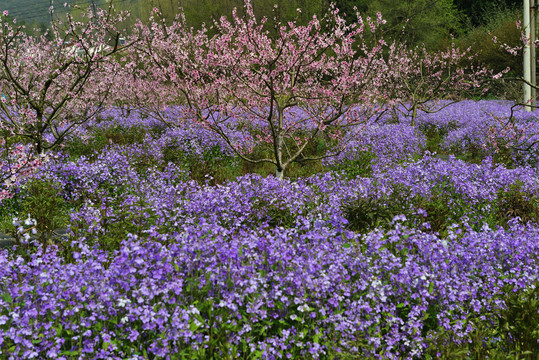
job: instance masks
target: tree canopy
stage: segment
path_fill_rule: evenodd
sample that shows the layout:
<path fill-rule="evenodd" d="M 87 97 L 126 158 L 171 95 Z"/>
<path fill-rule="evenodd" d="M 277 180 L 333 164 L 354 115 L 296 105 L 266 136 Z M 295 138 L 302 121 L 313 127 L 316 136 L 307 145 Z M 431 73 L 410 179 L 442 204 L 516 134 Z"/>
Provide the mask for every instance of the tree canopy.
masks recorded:
<path fill-rule="evenodd" d="M 388 23 L 389 36 L 403 36 L 410 45 L 425 43 L 429 47 L 434 47 L 450 35 L 458 35 L 479 26 L 485 25 L 496 12 L 512 9 L 520 9 L 522 5 L 521 0 L 494 0 L 486 2 L 482 0 L 405 0 L 401 1 L 385 0 L 335 0 L 334 3 L 349 20 L 355 16 L 355 8 L 363 14 L 372 15 L 380 11 Z M 235 6 L 242 13 L 243 1 L 237 0 L 95 0 L 96 6 L 104 6 L 112 2 L 118 9 L 129 10 L 132 14 L 131 19 L 126 22 L 126 27 L 131 27 L 137 18 L 147 20 L 152 9 L 157 7 L 170 24 L 181 6 L 184 12 L 189 25 L 198 28 L 204 23 L 208 25 L 222 16 L 230 14 Z M 276 15 L 285 22 L 295 19 L 301 24 L 306 24 L 313 14 L 322 15 L 329 9 L 330 0 L 256 0 L 252 2 L 256 17 L 266 16 L 271 19 Z M 12 16 L 30 23 L 45 24 L 50 22 L 49 8 L 50 0 L 3 0 L 0 10 L 8 10 Z M 88 4 L 89 0 L 66 0 L 55 4 L 57 14 L 65 13 L 74 3 L 83 6 Z M 298 8 L 302 9 L 301 13 L 296 12 Z M 400 30 L 406 25 L 404 32 Z M 277 10 L 273 11 L 276 4 Z"/>

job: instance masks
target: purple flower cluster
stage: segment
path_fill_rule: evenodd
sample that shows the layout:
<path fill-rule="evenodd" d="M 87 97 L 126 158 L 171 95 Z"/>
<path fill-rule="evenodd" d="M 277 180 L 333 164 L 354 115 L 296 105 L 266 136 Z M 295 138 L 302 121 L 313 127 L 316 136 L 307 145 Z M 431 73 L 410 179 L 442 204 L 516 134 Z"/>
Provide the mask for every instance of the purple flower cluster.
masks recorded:
<path fill-rule="evenodd" d="M 347 142 L 346 146 L 339 156 L 329 158 L 325 161 L 325 165 L 330 166 L 356 159 L 359 151 L 366 151 L 372 153 L 374 156 L 372 163 L 375 167 L 385 167 L 394 163 L 405 160 L 420 154 L 425 145 L 425 137 L 415 128 L 403 122 L 395 124 L 373 124 L 358 132 L 351 141 Z"/>
<path fill-rule="evenodd" d="M 447 151 L 460 152 L 472 149 L 481 150 L 488 154 L 493 155 L 498 152 L 504 147 L 516 147 L 514 157 L 518 157 L 518 163 L 522 165 L 527 164 L 535 166 L 539 160 L 537 156 L 539 149 L 534 144 L 539 138 L 539 128 L 537 124 L 537 115 L 533 112 L 526 112 L 522 107 L 516 108 L 512 114 L 511 109 L 512 103 L 507 101 L 473 101 L 469 100 L 450 105 L 435 113 L 420 113 L 417 119 L 417 127 L 431 126 L 441 130 L 445 133 L 442 145 Z M 528 149 L 524 152 L 519 152 L 518 149 Z"/>
<path fill-rule="evenodd" d="M 362 237 L 354 233 L 323 228 L 302 232 L 293 229 L 232 231 L 215 224 L 183 225 L 177 233 L 161 234 L 154 231 L 143 241 L 130 235 L 112 256 L 85 245 L 84 240 L 73 244 L 74 263 L 65 263 L 57 252 L 36 253 L 30 261 L 9 257 L 6 251 L 1 256 L 0 349 L 15 358 L 62 358 L 71 353 L 88 358 L 143 358 L 144 351 L 159 358 L 211 350 L 217 354 L 233 356 L 259 351 L 263 358 L 324 357 L 330 352 L 364 355 L 383 353 L 385 358 L 419 357 L 440 327 L 450 331 L 463 341 L 473 329 L 472 322 L 503 303 L 497 296 L 504 285 L 509 284 L 524 288 L 537 281 L 539 235 L 536 228 L 515 225 L 509 231 L 486 229 L 478 233 L 468 229 L 454 228 L 450 240 L 398 226 L 388 232 L 374 232 Z M 436 327 L 426 322 L 427 314 L 435 316 Z"/>

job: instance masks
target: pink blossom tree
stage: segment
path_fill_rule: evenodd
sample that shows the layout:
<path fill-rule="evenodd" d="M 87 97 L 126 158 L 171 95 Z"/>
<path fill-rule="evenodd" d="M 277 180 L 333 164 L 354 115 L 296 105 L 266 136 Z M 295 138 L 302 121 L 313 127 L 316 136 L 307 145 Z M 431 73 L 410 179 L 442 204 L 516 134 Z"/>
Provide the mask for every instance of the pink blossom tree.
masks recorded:
<path fill-rule="evenodd" d="M 145 65 L 132 65 L 131 69 L 139 69 L 136 78 L 150 81 L 137 104 L 171 124 L 194 120 L 221 136 L 235 153 L 244 160 L 253 163 L 270 163 L 274 165 L 276 177 L 282 178 L 285 170 L 295 161 L 309 161 L 339 153 L 339 146 L 320 156 L 308 157 L 304 155 L 305 149 L 320 136 L 342 141 L 351 133 L 347 128 L 363 123 L 380 112 L 389 101 L 379 89 L 387 67 L 382 53 L 387 44 L 376 37 L 382 18 L 364 20 L 358 15 L 356 22 L 348 25 L 335 8 L 331 8 L 329 16 L 321 20 L 314 16 L 307 25 L 301 26 L 294 22 L 284 24 L 274 19 L 273 31 L 269 32 L 267 19 L 256 20 L 251 4 L 248 0 L 245 4 L 245 17 L 240 17 L 235 10 L 230 21 L 224 16 L 212 26 L 218 35 L 210 37 L 205 27 L 197 31 L 188 28 L 181 16 L 170 27 L 156 20 L 140 30 L 147 35 L 143 46 L 134 56 Z M 258 146 L 267 148 L 269 156 L 260 158 L 252 155 L 242 147 L 242 138 L 239 132 Z M 175 116 L 170 116 L 170 104 L 181 104 Z M 126 86 L 132 91 L 136 86 Z"/>
<path fill-rule="evenodd" d="M 539 142 L 537 138 L 538 133 L 534 122 L 523 121 L 515 116 L 515 111 L 524 108 L 535 110 L 538 106 L 533 104 L 534 98 L 530 98 L 527 102 L 517 102 L 511 106 L 509 115 L 503 117 L 492 115 L 495 122 L 487 130 L 487 136 L 482 148 L 494 150 L 497 153 L 509 151 L 515 153 L 528 153 L 533 152 L 537 153 L 537 146 Z M 525 47 L 530 46 L 534 51 L 539 45 L 539 39 L 532 43 L 531 38 L 527 36 L 520 19 L 516 23 L 516 27 L 521 30 L 520 44 L 515 45 L 502 42 L 495 36 L 492 37 L 492 41 L 505 51 L 514 56 L 522 55 Z M 521 82 L 533 89 L 537 91 L 539 87 L 528 81 L 522 76 L 506 79 Z"/>
<path fill-rule="evenodd" d="M 435 52 L 428 52 L 424 46 L 411 49 L 403 44 L 393 43 L 388 58 L 388 66 L 390 70 L 387 78 L 388 82 L 385 87 L 393 99 L 399 102 L 401 111 L 410 116 L 414 125 L 419 111 L 432 113 L 438 111 L 451 104 L 475 94 L 485 94 L 491 81 L 501 77 L 503 73 L 495 74 L 484 66 L 472 64 L 474 57 L 470 49 L 462 50 L 456 47 L 453 43 L 448 49 Z M 442 100 L 450 100 L 445 102 L 439 102 Z"/>
<path fill-rule="evenodd" d="M 210 48 L 210 39 L 205 28 L 198 31 L 188 27 L 182 12 L 169 27 L 158 9 L 154 9 L 147 23 L 137 22 L 134 30 L 140 41 L 132 46 L 122 58 L 121 76 L 115 87 L 116 105 L 139 110 L 145 115 L 155 117 L 171 127 L 193 120 L 202 120 L 202 113 L 217 110 L 211 99 L 215 94 L 215 85 L 208 76 L 213 71 L 207 61 Z"/>
<path fill-rule="evenodd" d="M 15 22 L 4 21 L 0 16 L 0 131 L 5 136 L 21 139 L 33 145 L 35 153 L 40 154 L 56 147 L 78 126 L 95 117 L 107 102 L 118 66 L 111 56 L 120 50 L 119 44 L 120 32 L 116 27 L 127 15 L 123 13 L 114 14 L 112 6 L 107 9 L 88 10 L 83 21 L 75 21 L 68 13 L 64 20 L 54 19 L 50 36 L 45 34 L 35 36 L 24 33 L 24 28 Z M 3 17 L 8 15 L 4 10 Z"/>

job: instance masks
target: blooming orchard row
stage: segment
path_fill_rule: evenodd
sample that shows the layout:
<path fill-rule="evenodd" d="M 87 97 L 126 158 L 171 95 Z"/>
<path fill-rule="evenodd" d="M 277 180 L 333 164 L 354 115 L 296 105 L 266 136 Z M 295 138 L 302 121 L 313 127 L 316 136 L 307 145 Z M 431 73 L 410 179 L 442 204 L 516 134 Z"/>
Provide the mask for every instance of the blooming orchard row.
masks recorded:
<path fill-rule="evenodd" d="M 364 124 L 366 120 L 376 118 L 396 104 L 410 104 L 413 117 L 434 97 L 449 96 L 456 99 L 476 88 L 483 92 L 494 75 L 485 68 L 459 67 L 461 61 L 470 57 L 469 52 L 454 48 L 431 55 L 423 49 L 407 49 L 398 43 L 387 44 L 380 30 L 384 22 L 380 14 L 376 19 L 357 17 L 356 22 L 346 23 L 336 8 L 330 8 L 326 17 L 314 17 L 305 25 L 255 18 L 251 4 L 246 1 L 244 17 L 233 13 L 230 19 L 222 16 L 211 28 L 191 29 L 180 15 L 170 26 L 163 22 L 157 10 L 147 23 L 138 23 L 122 47 L 119 41 L 124 31 L 119 27 L 126 14 L 114 12 L 114 6 L 94 12 L 90 10 L 82 21 L 76 21 L 68 15 L 64 20 L 56 20 L 50 34 L 39 36 L 28 35 L 20 25 L 3 20 L 0 24 L 0 54 L 1 128 L 5 136 L 28 140 L 37 155 L 59 146 L 74 129 L 92 119 L 103 109 L 115 105 L 138 109 L 164 121 L 171 127 L 184 122 L 197 122 L 217 133 L 239 157 L 252 163 L 273 163 L 277 177 L 282 178 L 285 170 L 296 160 L 314 160 L 305 155 L 305 150 L 321 135 L 335 139 L 334 146 L 325 156 L 337 154 L 351 137 L 348 128 Z M 228 122 L 242 118 L 245 125 L 240 130 L 245 134 L 257 133 L 255 141 L 267 145 L 269 155 L 255 158 L 238 147 L 237 129 L 231 129 Z M 180 105 L 171 116 L 169 106 L 173 104 Z"/>

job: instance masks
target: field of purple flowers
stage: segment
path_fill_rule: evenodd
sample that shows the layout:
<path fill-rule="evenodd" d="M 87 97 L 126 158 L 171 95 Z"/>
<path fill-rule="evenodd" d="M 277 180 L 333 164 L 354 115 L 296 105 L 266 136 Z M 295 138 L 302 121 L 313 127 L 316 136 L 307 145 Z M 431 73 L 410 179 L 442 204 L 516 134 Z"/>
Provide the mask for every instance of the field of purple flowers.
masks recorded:
<path fill-rule="evenodd" d="M 362 128 L 339 156 L 312 163 L 297 162 L 281 182 L 265 166 L 243 163 L 219 138 L 204 128 L 189 126 L 170 128 L 138 113 L 113 110 L 75 134 L 57 154 L 32 177 L 18 184 L 16 195 L 0 203 L 0 231 L 11 232 L 19 244 L 0 251 L 0 359 L 498 359 L 538 359 L 539 353 L 539 182 L 538 115 L 517 110 L 511 119 L 511 103 L 494 101 L 465 101 L 431 114 L 421 114 L 414 121 L 396 111 Z M 53 240 L 50 236 L 55 228 L 67 228 L 69 237 Z M 330 145 L 322 138 L 310 152 L 321 153 Z M 246 151 L 257 152 L 256 143 L 242 137 Z"/>

